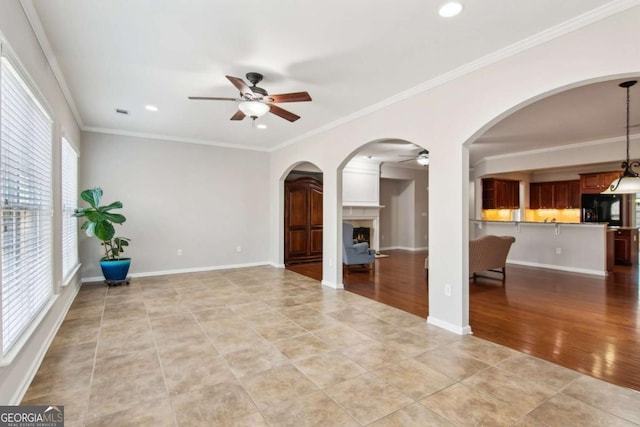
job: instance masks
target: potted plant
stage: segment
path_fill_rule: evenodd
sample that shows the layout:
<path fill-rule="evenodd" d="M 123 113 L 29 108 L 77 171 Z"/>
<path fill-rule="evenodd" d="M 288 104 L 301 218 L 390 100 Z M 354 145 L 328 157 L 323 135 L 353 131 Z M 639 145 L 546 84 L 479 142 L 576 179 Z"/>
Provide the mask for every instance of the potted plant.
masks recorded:
<path fill-rule="evenodd" d="M 90 237 L 95 237 L 100 240 L 105 252 L 100 261 L 101 269 L 108 284 L 126 281 L 131 259 L 121 257 L 125 247 L 129 246 L 130 239 L 123 237 L 115 237 L 115 229 L 113 224 L 121 224 L 126 221 L 126 216 L 111 211 L 122 208 L 122 203 L 117 201 L 105 206 L 100 205 L 103 193 L 100 187 L 90 189 L 84 190 L 81 194 L 81 199 L 89 203 L 90 207 L 76 209 L 73 216 L 86 219 L 81 228 Z"/>

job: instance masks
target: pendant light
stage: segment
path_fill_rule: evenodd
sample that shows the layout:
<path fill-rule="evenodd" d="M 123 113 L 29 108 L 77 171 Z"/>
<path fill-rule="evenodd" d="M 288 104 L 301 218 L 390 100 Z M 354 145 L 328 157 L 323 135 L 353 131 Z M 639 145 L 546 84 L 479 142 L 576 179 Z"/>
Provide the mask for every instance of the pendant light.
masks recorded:
<path fill-rule="evenodd" d="M 626 159 L 621 165 L 623 171 L 618 179 L 614 180 L 602 194 L 619 194 L 640 193 L 640 175 L 632 169 L 635 168 L 640 167 L 640 161 L 630 161 L 629 149 L 630 141 L 629 133 L 630 125 L 630 88 L 638 82 L 634 80 L 622 82 L 619 86 L 626 89 Z"/>

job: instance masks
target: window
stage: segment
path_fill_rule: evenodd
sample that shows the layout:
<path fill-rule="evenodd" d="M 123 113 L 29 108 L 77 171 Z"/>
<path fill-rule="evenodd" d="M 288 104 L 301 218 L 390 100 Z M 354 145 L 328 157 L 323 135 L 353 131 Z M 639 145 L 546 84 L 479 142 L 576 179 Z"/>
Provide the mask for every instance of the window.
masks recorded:
<path fill-rule="evenodd" d="M 1 231 L 2 254 L 1 259 L 2 341 L 2 358 L 25 336 L 47 304 L 52 300 L 53 291 L 52 250 L 52 120 L 7 57 L 0 58 L 0 175 Z"/>
<path fill-rule="evenodd" d="M 62 259 L 63 285 L 67 284 L 79 266 L 78 253 L 78 219 L 73 216 L 74 211 L 77 206 L 78 194 L 77 190 L 78 174 L 78 155 L 66 139 L 62 137 L 62 151 L 61 155 L 62 177 L 61 183 L 62 187 Z"/>

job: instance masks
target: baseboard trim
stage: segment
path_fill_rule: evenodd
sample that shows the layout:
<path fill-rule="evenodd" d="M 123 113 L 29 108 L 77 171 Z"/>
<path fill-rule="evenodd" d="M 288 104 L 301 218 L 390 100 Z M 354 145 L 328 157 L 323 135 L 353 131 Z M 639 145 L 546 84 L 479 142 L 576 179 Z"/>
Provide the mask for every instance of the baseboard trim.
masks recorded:
<path fill-rule="evenodd" d="M 263 266 L 277 266 L 265 260 L 264 262 L 249 263 L 226 265 L 202 267 L 183 269 L 165 270 L 148 272 L 132 273 L 129 276 L 133 278 L 140 277 L 147 277 L 178 274 L 202 272 L 220 270 L 245 268 Z M 105 281 L 103 276 L 95 276 L 93 277 L 84 277 L 80 280 L 84 283 Z"/>
<path fill-rule="evenodd" d="M 473 334 L 470 325 L 468 325 L 461 327 L 431 316 L 428 316 L 427 323 L 444 329 L 451 332 L 455 333 L 459 335 L 466 335 Z"/>
<path fill-rule="evenodd" d="M 415 247 L 395 246 L 392 246 L 388 247 L 384 247 L 379 249 L 379 251 L 392 250 L 401 250 L 415 252 L 423 251 L 427 251 L 429 247 Z"/>
<path fill-rule="evenodd" d="M 330 288 L 339 290 L 344 289 L 344 285 L 341 283 L 335 283 L 324 280 L 322 280 L 321 283 L 321 285 L 325 286 Z"/>
<path fill-rule="evenodd" d="M 591 275 L 602 276 L 606 276 L 608 273 L 604 271 L 589 269 L 571 267 L 554 265 L 549 264 L 537 263 L 525 261 L 513 260 L 508 259 L 506 264 L 512 264 L 532 267 L 548 269 L 562 271 L 585 274 Z"/>

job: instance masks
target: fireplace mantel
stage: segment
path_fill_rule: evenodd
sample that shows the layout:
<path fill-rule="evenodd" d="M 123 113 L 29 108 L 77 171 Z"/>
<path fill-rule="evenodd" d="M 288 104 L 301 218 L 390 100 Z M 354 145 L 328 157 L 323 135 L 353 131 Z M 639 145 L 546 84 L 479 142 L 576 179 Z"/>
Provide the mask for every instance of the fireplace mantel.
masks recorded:
<path fill-rule="evenodd" d="M 358 219 L 369 219 L 373 217 L 379 217 L 379 211 L 385 206 L 379 205 L 374 206 L 368 205 L 369 206 L 361 205 L 343 205 L 343 219 L 347 218 Z"/>

